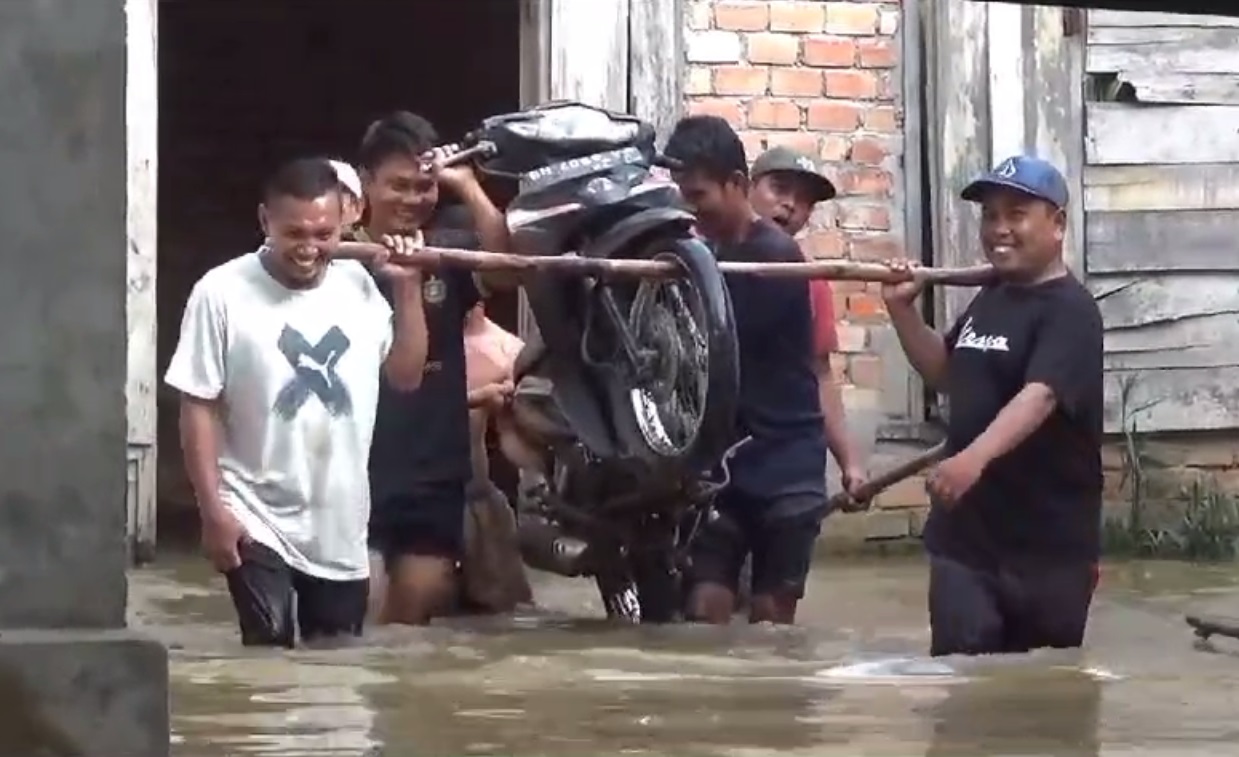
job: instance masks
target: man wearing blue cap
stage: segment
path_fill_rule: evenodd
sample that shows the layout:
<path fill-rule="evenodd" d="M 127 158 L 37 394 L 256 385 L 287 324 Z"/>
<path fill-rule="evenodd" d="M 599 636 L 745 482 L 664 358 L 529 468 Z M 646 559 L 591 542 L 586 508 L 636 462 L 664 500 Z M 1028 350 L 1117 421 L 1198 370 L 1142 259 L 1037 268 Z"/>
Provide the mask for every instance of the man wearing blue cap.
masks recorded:
<path fill-rule="evenodd" d="M 995 282 L 982 288 L 944 338 L 927 327 L 914 303 L 922 287 L 912 282 L 883 288 L 890 318 L 910 362 L 928 385 L 949 399 L 948 442 L 950 456 L 931 472 L 926 482 L 933 504 L 924 537 L 931 564 L 929 603 L 933 655 L 1021 652 L 1043 647 L 1074 648 L 1083 643 L 1089 605 L 1097 582 L 1102 488 L 1103 330 L 1100 312 L 1090 293 L 1068 270 L 1063 259 L 1068 189 L 1062 175 L 1050 164 L 1034 157 L 1018 156 L 1007 160 L 963 189 L 962 199 L 981 204 L 980 243 L 997 276 Z"/>

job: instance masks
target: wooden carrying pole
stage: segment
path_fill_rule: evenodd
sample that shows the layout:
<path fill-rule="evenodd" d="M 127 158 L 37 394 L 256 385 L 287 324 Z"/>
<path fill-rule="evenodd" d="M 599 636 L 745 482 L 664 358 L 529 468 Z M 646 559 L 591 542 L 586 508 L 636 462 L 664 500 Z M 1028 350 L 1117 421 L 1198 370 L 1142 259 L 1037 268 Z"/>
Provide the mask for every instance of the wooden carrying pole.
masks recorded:
<path fill-rule="evenodd" d="M 854 502 L 846 492 L 842 492 L 832 497 L 832 504 L 845 512 L 854 512 L 867 510 L 876 495 L 905 480 L 920 473 L 944 458 L 946 451 L 946 443 L 944 442 L 886 471 L 880 473 L 867 481 L 859 487 L 858 500 Z"/>
<path fill-rule="evenodd" d="M 605 279 L 622 278 L 673 278 L 681 275 L 678 266 L 671 261 L 623 259 L 585 258 L 571 255 L 535 256 L 426 247 L 407 257 L 410 265 L 431 269 L 454 267 L 483 272 L 505 272 L 521 274 L 551 274 L 587 276 Z M 877 263 L 866 263 L 835 259 L 792 263 L 772 263 L 720 261 L 719 268 L 724 273 L 775 277 L 897 283 L 918 280 L 937 285 L 980 286 L 992 278 L 992 268 L 986 265 L 963 268 L 936 268 L 920 267 L 901 269 Z M 375 243 L 345 242 L 339 245 L 334 258 L 368 261 L 387 252 L 384 247 Z"/>

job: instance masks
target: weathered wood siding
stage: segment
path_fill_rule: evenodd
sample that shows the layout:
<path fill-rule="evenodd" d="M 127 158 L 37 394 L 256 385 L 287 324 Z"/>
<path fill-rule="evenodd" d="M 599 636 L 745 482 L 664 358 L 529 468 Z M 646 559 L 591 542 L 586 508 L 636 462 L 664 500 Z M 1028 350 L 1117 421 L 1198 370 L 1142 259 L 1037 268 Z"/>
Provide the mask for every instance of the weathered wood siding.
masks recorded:
<path fill-rule="evenodd" d="M 1083 102 L 1083 49 L 1072 21 L 1078 11 L 1054 7 L 1027 7 L 1001 3 L 979 3 L 968 0 L 945 0 L 928 4 L 932 14 L 927 32 L 927 68 L 930 73 L 927 123 L 942 124 L 940 129 L 928 131 L 934 262 L 947 267 L 980 263 L 979 208 L 958 198 L 960 190 L 973 178 L 1014 153 L 1033 153 L 1053 162 L 1073 181 L 1072 192 L 1078 197 L 1084 189 L 1078 181 L 1082 162 Z M 953 322 L 976 291 L 949 287 L 938 300 L 936 318 L 944 327 Z M 1070 221 L 1065 253 L 1074 271 L 1083 272 L 1083 209 L 1077 206 Z"/>
<path fill-rule="evenodd" d="M 1239 129 L 1239 18 L 1093 10 L 1089 12 L 1085 68 L 1098 85 L 1086 109 L 1084 188 L 1086 263 L 1089 284 L 1098 297 L 1106 325 L 1107 427 L 1117 431 L 1121 424 L 1119 396 L 1124 379 L 1133 378 L 1133 403 L 1150 406 L 1136 418 L 1144 431 L 1184 431 L 1229 429 L 1239 426 Z"/>
<path fill-rule="evenodd" d="M 127 464 L 127 532 L 131 558 L 146 558 L 153 549 L 156 537 L 156 436 L 157 426 L 156 367 L 157 333 L 156 313 L 158 85 L 157 76 L 157 29 L 158 7 L 156 0 L 126 0 L 127 34 L 126 46 L 127 206 L 128 249 L 127 254 Z"/>

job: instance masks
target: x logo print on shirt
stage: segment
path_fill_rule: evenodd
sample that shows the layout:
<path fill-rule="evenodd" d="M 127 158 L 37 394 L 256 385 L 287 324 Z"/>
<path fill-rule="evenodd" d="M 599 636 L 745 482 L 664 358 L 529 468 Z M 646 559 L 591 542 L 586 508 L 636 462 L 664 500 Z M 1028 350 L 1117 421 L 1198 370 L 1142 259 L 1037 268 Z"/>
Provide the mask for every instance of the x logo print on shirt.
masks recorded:
<path fill-rule="evenodd" d="M 349 415 L 352 411 L 351 395 L 336 370 L 339 360 L 351 345 L 350 341 L 340 328 L 333 326 L 314 346 L 298 331 L 286 324 L 276 345 L 294 370 L 294 375 L 277 395 L 273 409 L 277 416 L 285 420 L 293 420 L 312 394 L 317 396 L 331 416 Z"/>

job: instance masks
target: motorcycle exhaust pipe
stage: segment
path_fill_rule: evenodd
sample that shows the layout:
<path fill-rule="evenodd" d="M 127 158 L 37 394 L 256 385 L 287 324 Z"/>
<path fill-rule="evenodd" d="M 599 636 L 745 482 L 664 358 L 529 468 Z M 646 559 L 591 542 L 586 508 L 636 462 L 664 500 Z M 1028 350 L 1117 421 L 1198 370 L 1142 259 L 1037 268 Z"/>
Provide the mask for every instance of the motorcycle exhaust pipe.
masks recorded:
<path fill-rule="evenodd" d="M 589 545 L 583 540 L 564 534 L 561 529 L 552 524 L 542 516 L 523 512 L 518 519 L 517 531 L 520 554 L 526 565 L 531 568 L 567 577 L 578 577 L 587 574 Z"/>

